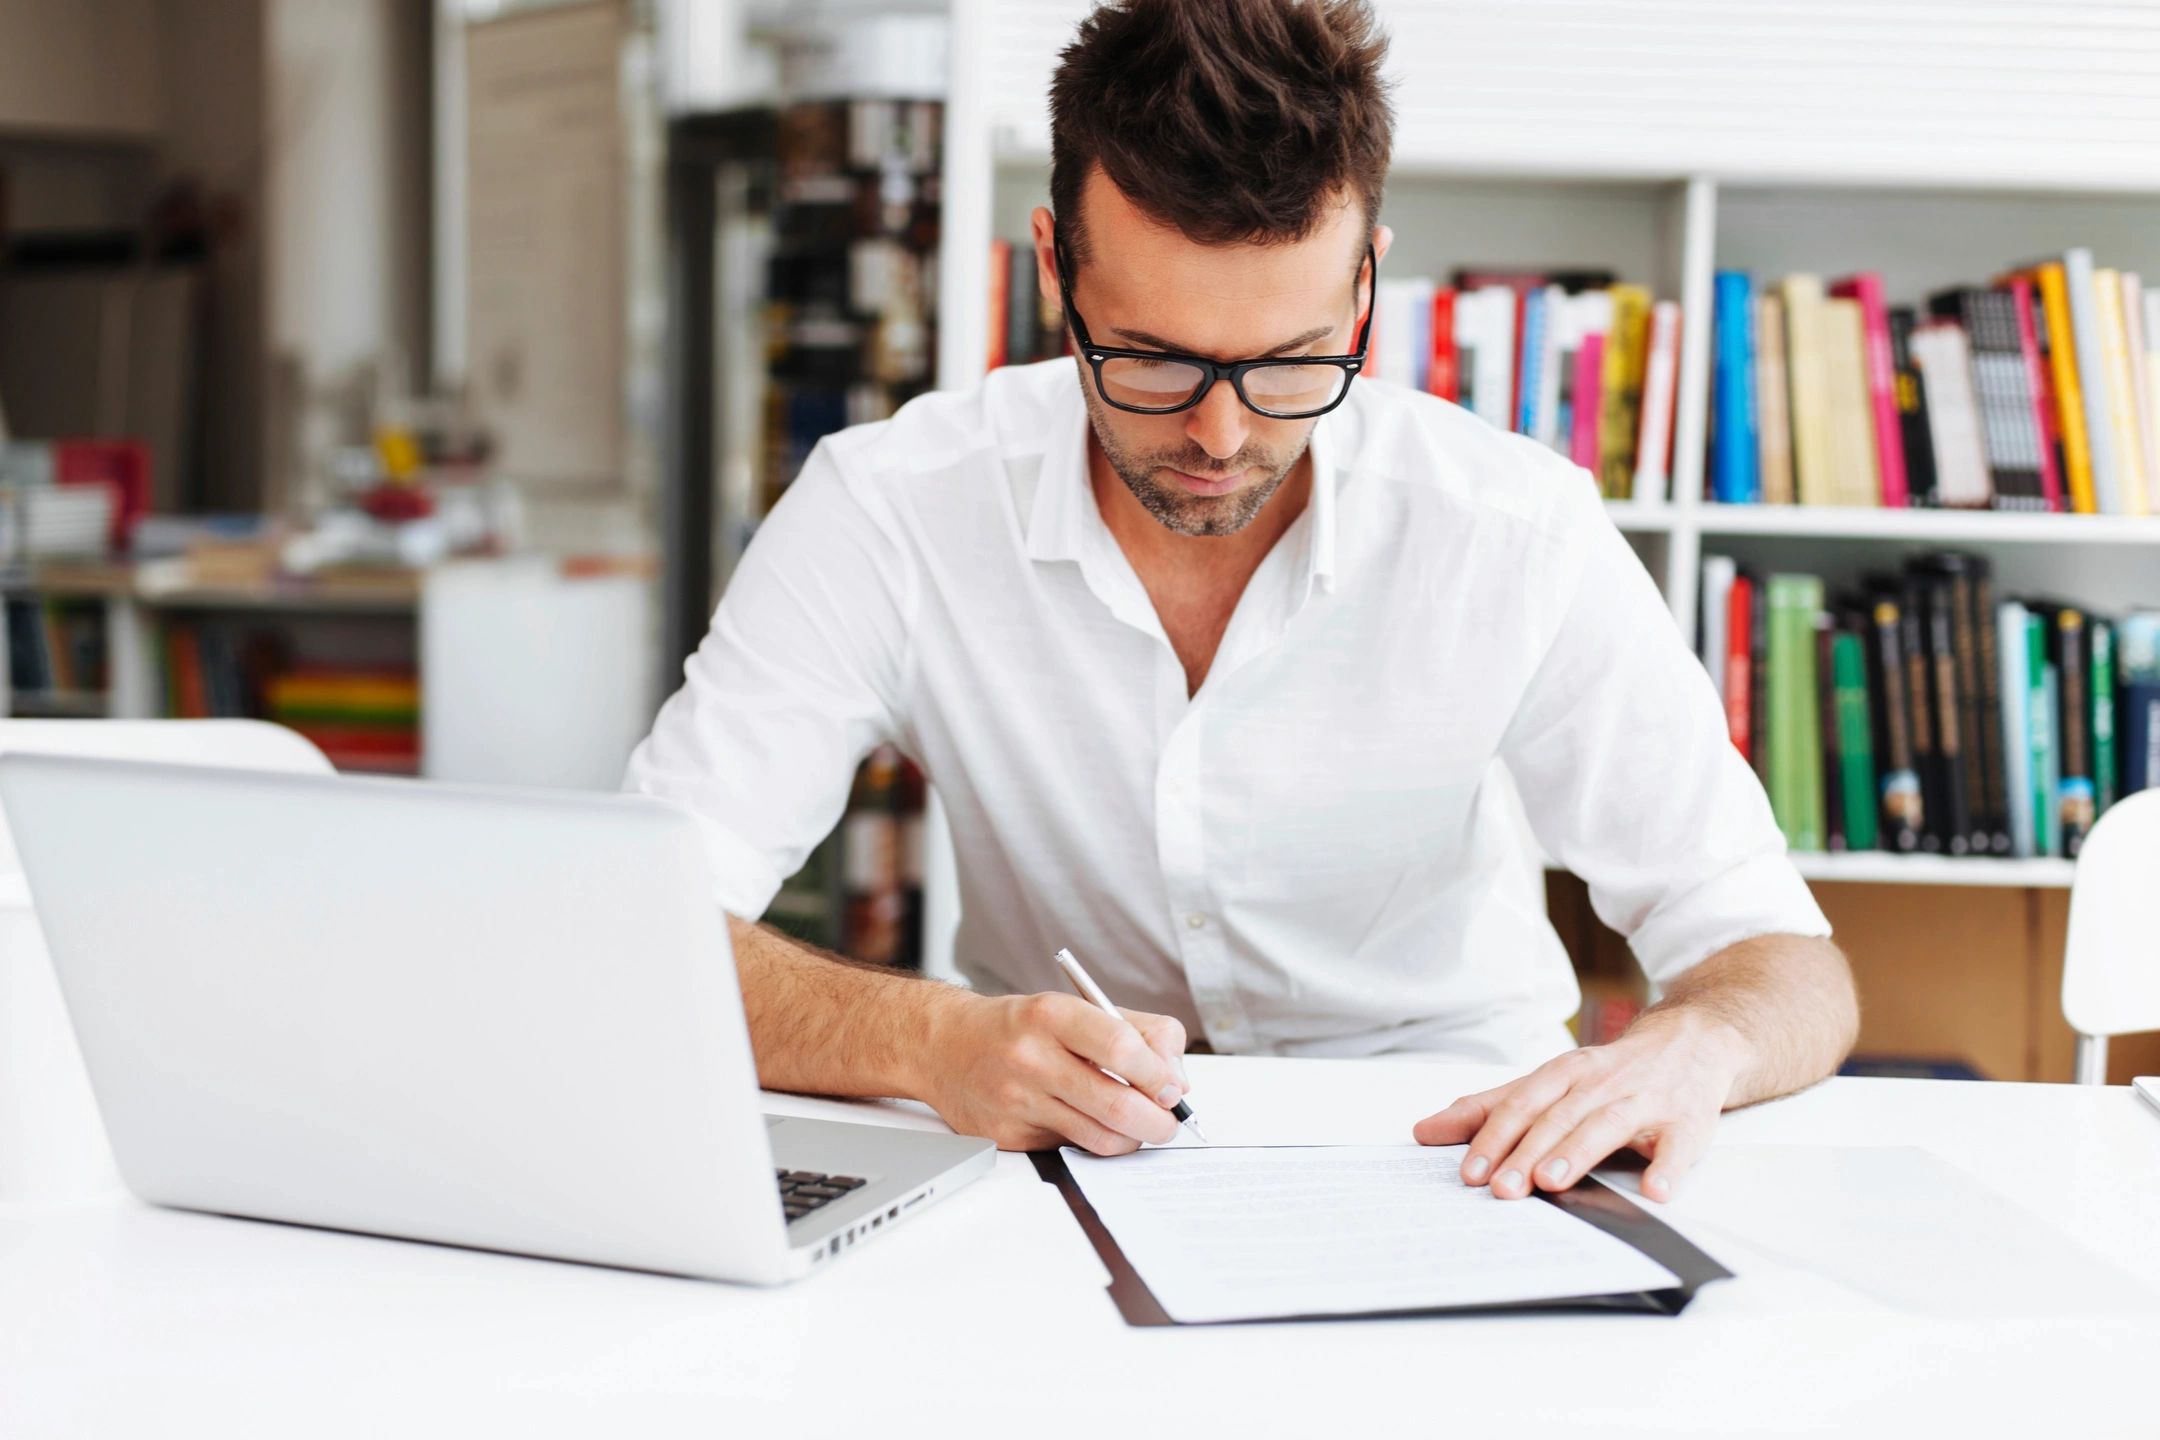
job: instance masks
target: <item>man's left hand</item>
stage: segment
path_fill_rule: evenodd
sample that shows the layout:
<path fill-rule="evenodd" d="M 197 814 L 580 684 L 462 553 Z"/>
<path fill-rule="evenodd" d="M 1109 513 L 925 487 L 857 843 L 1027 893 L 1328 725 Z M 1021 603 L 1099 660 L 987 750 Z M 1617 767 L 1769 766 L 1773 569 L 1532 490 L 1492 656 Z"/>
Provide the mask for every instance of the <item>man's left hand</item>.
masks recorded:
<path fill-rule="evenodd" d="M 1682 1177 L 1702 1154 L 1748 1063 L 1747 1044 L 1735 1028 L 1679 1007 L 1646 1015 L 1621 1038 L 1609 1044 L 1568 1052 L 1513 1082 L 1463 1098 L 1416 1124 L 1413 1136 L 1424 1145 L 1470 1144 L 1460 1168 L 1463 1181 L 1473 1185 L 1489 1183 L 1496 1198 L 1521 1198 L 1536 1188 L 1562 1191 L 1623 1146 L 1635 1148 L 1652 1162 L 1641 1182 L 1649 1199 L 1668 1200 Z"/>

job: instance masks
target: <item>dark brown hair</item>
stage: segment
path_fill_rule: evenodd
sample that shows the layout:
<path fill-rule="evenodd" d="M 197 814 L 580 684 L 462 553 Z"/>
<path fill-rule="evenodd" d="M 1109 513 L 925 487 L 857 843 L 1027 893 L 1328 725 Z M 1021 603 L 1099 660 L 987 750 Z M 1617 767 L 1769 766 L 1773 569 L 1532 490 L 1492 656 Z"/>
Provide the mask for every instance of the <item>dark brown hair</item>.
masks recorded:
<path fill-rule="evenodd" d="M 1292 242 L 1306 237 L 1325 217 L 1327 202 L 1346 186 L 1362 200 L 1367 232 L 1377 218 L 1391 149 L 1393 117 L 1379 69 L 1388 44 L 1363 0 L 1114 0 L 1088 15 L 1063 53 L 1051 87 L 1051 206 L 1074 266 L 1086 258 L 1079 197 L 1095 164 L 1136 206 L 1200 244 Z"/>

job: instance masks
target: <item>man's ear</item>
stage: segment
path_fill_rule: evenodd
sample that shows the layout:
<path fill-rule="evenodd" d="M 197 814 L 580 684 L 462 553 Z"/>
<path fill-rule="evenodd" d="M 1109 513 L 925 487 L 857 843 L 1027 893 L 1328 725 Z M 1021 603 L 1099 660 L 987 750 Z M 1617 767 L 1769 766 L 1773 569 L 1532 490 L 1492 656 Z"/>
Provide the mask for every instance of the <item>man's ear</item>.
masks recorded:
<path fill-rule="evenodd" d="M 1055 303 L 1061 298 L 1055 267 L 1054 243 L 1055 219 L 1048 207 L 1037 206 L 1030 214 L 1031 239 L 1035 249 L 1037 277 L 1040 296 Z M 1011 303 L 1020 297 L 1012 297 Z"/>
<path fill-rule="evenodd" d="M 1385 225 L 1376 225 L 1373 231 L 1371 244 L 1377 261 L 1384 261 L 1392 242 L 1392 228 Z"/>

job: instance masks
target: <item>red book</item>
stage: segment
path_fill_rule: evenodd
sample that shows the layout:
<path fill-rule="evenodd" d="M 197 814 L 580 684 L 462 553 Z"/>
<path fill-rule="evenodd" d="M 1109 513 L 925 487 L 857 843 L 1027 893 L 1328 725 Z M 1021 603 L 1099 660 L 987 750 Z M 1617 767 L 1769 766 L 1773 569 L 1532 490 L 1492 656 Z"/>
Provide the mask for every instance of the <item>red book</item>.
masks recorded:
<path fill-rule="evenodd" d="M 1004 366 L 1008 360 L 1007 336 L 1009 328 L 1010 292 L 1013 247 L 1009 241 L 994 238 L 991 244 L 986 369 L 993 370 Z"/>
<path fill-rule="evenodd" d="M 1896 400 L 1896 378 L 1882 280 L 1879 272 L 1864 272 L 1832 284 L 1828 293 L 1835 297 L 1857 299 L 1861 305 L 1865 347 L 1865 369 L 1872 408 L 1881 482 L 1881 501 L 1884 506 L 1907 507 L 1910 503 L 1900 418 Z"/>
<path fill-rule="evenodd" d="M 1745 574 L 1734 577 L 1727 599 L 1726 646 L 1723 692 L 1729 735 L 1740 754 L 1751 761 L 1752 706 L 1751 701 L 1753 581 Z"/>
<path fill-rule="evenodd" d="M 2013 297 L 2017 318 L 2020 345 L 2033 397 L 2041 443 L 2040 471 L 2043 497 L 2049 512 L 2065 511 L 2063 476 L 2057 461 L 2061 439 L 2058 430 L 2058 412 L 2049 367 L 2040 356 L 2032 280 L 2025 276 L 2011 277 L 2004 286 Z"/>
<path fill-rule="evenodd" d="M 115 499 L 108 543 L 113 552 L 126 551 L 136 524 L 149 509 L 151 484 L 151 458 L 147 446 L 136 440 L 61 440 L 54 444 L 54 479 L 60 485 L 105 485 L 113 491 Z"/>
<path fill-rule="evenodd" d="M 1576 354 L 1576 367 L 1572 395 L 1573 433 L 1571 439 L 1571 457 L 1575 463 L 1597 475 L 1600 459 L 1600 414 L 1602 410 L 1602 387 L 1604 334 L 1585 335 Z"/>
<path fill-rule="evenodd" d="M 1446 286 L 1435 290 L 1431 314 L 1431 347 L 1428 366 L 1427 392 L 1452 402 L 1459 401 L 1459 351 L 1454 338 L 1454 318 L 1456 291 Z"/>

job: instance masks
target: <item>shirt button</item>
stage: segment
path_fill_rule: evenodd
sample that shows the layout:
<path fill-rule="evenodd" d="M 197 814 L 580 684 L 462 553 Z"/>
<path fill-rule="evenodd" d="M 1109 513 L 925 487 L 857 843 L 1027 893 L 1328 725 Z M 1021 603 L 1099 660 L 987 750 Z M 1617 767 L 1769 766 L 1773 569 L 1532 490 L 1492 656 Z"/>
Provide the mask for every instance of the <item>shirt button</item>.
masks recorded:
<path fill-rule="evenodd" d="M 1206 923 L 1206 916 L 1197 912 L 1186 915 L 1186 923 L 1189 928 L 1197 930 L 1203 928 Z"/>
<path fill-rule="evenodd" d="M 1228 1014 L 1219 1014 L 1211 1020 L 1210 1029 L 1220 1034 L 1234 1030 L 1236 1026 L 1236 1018 Z"/>

